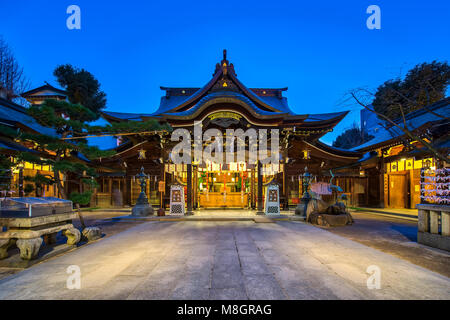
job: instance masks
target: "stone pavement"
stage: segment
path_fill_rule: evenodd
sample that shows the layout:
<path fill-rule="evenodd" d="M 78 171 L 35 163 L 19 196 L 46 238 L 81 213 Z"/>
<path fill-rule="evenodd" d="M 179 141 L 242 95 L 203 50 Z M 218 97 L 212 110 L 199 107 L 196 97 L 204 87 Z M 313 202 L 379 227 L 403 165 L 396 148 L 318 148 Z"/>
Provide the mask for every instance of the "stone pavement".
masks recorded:
<path fill-rule="evenodd" d="M 387 217 L 400 218 L 404 218 L 402 219 L 413 221 L 417 221 L 418 214 L 418 210 L 417 209 L 395 208 L 378 208 L 358 207 L 354 207 L 349 210 L 353 213 L 354 211 L 359 212 L 361 211 L 365 213 L 379 215 Z"/>
<path fill-rule="evenodd" d="M 450 279 L 401 259 L 321 229 L 299 222 L 284 221 L 273 223 L 190 221 L 178 222 L 149 222 L 138 225 L 123 232 L 34 266 L 0 281 L 0 299 L 450 299 Z M 81 290 L 66 289 L 67 269 L 69 265 L 78 265 L 81 270 Z M 377 265 L 381 270 L 381 289 L 368 289 L 366 283 L 368 276 L 366 270 L 369 265 Z"/>

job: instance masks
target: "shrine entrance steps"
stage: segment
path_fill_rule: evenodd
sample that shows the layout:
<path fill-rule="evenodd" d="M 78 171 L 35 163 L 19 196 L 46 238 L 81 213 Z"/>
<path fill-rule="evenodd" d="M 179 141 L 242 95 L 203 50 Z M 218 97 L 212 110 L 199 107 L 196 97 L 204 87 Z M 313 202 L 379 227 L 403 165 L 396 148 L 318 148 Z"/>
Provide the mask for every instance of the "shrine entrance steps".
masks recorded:
<path fill-rule="evenodd" d="M 110 220 L 117 221 L 142 220 L 149 221 L 169 221 L 167 222 L 176 221 L 252 221 L 258 223 L 268 223 L 278 221 L 304 221 L 303 217 L 296 216 L 293 211 L 282 211 L 282 215 L 258 215 L 256 210 L 247 210 L 243 209 L 233 210 L 229 209 L 225 210 L 221 209 L 217 210 L 213 210 L 209 209 L 205 210 L 199 209 L 201 210 L 195 210 L 193 215 L 176 216 L 172 215 L 160 216 L 135 217 L 126 215 L 112 218 Z"/>

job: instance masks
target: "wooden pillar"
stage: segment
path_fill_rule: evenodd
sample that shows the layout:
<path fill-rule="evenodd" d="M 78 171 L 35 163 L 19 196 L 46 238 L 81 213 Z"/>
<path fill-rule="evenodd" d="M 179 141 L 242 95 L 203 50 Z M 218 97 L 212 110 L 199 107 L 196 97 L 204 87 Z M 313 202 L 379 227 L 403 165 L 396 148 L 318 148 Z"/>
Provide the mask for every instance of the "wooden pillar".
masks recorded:
<path fill-rule="evenodd" d="M 196 209 L 198 208 L 198 166 L 194 166 L 193 175 L 193 184 L 194 186 L 193 191 L 193 208 Z"/>
<path fill-rule="evenodd" d="M 127 194 L 128 188 L 128 183 L 126 175 L 125 176 L 123 179 L 123 195 L 122 197 L 123 205 L 126 205 L 127 203 L 128 198 Z"/>
<path fill-rule="evenodd" d="M 369 204 L 369 194 L 368 190 L 369 186 L 369 179 L 368 174 L 366 174 L 365 181 L 365 189 L 364 187 L 365 193 L 365 197 L 364 195 L 365 201 L 365 205 L 368 206 Z"/>
<path fill-rule="evenodd" d="M 358 200 L 354 191 L 355 188 L 354 187 L 355 179 L 357 178 L 352 177 L 350 178 L 348 178 L 350 186 L 350 201 L 353 206 L 357 206 L 359 205 Z"/>
<path fill-rule="evenodd" d="M 384 159 L 382 155 L 379 162 L 379 207 L 384 208 L 385 206 L 385 177 L 384 179 L 385 170 Z"/>
<path fill-rule="evenodd" d="M 112 180 L 110 177 L 108 180 L 108 191 L 110 199 L 110 204 L 112 207 L 113 203 L 112 190 Z"/>
<path fill-rule="evenodd" d="M 164 187 L 166 185 L 165 170 L 165 153 L 164 142 L 161 138 L 162 142 L 161 140 L 161 169 L 160 173 L 161 181 L 165 182 L 164 183 Z M 160 191 L 160 208 L 164 209 L 164 191 Z"/>
<path fill-rule="evenodd" d="M 262 171 L 262 166 L 260 161 L 258 161 L 258 165 L 257 168 L 258 175 L 257 180 L 258 178 L 257 184 L 258 182 L 258 188 L 257 193 L 258 191 L 257 198 L 257 209 L 259 213 L 263 212 L 263 190 Z"/>
<path fill-rule="evenodd" d="M 284 163 L 283 168 L 283 189 L 285 201 L 284 208 L 285 210 L 289 210 L 289 193 L 288 176 L 286 170 L 287 170 L 286 163 Z"/>
<path fill-rule="evenodd" d="M 192 214 L 192 164 L 187 164 L 187 214 Z"/>
<path fill-rule="evenodd" d="M 251 183 L 250 187 L 251 199 L 250 198 L 251 205 L 251 209 L 255 209 L 255 171 L 253 167 L 251 170 L 251 179 L 250 183 Z"/>
<path fill-rule="evenodd" d="M 23 169 L 21 166 L 19 169 L 19 177 L 18 182 L 19 186 L 19 197 L 23 197 L 24 195 L 24 182 Z"/>

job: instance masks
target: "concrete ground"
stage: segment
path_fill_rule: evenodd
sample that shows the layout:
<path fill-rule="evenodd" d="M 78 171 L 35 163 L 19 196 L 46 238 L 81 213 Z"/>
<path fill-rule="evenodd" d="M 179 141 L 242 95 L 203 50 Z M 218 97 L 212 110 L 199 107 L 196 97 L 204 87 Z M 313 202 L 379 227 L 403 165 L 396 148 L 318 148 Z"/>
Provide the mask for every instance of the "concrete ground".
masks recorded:
<path fill-rule="evenodd" d="M 375 213 L 381 215 L 388 217 L 395 217 L 408 219 L 412 221 L 416 221 L 417 222 L 418 215 L 418 211 L 417 209 L 395 208 L 379 208 L 353 207 L 355 208 L 350 208 L 354 211 L 359 211 Z"/>
<path fill-rule="evenodd" d="M 448 277 L 450 277 L 450 253 L 448 252 L 433 248 L 417 243 L 417 223 L 406 219 L 374 214 L 371 212 L 352 212 L 355 223 L 349 227 L 324 228 L 325 230 L 390 254 Z"/>
<path fill-rule="evenodd" d="M 0 281 L 0 299 L 7 299 L 450 299 L 450 278 L 338 235 L 300 222 L 284 221 L 273 223 L 192 221 L 156 222 L 143 223 L 105 239 L 34 266 Z M 69 275 L 66 271 L 71 264 L 79 266 L 81 273 L 81 289 L 67 289 L 66 285 Z M 380 289 L 367 289 L 368 266 L 376 266 L 381 272 Z"/>
<path fill-rule="evenodd" d="M 84 219 L 86 226 L 92 226 L 100 227 L 105 238 L 107 238 L 124 231 L 145 221 L 134 220 L 116 221 L 110 219 L 128 214 L 132 209 L 106 209 L 104 210 L 81 211 Z M 13 267 L 4 267 L 2 264 L 0 264 L 0 279 L 2 279 L 24 270 L 24 268 L 19 266 Z M 9 251 L 10 258 L 6 258 L 14 261 L 18 260 L 20 261 L 18 249 L 12 247 Z M 41 250 L 39 255 L 35 262 L 40 263 L 44 262 L 47 258 L 40 254 L 46 250 Z M 57 245 L 62 244 L 66 242 L 66 238 L 62 236 L 59 236 Z M 74 226 L 81 229 L 81 224 L 79 219 L 75 219 L 73 222 Z M 4 260 L 0 261 L 4 263 Z"/>

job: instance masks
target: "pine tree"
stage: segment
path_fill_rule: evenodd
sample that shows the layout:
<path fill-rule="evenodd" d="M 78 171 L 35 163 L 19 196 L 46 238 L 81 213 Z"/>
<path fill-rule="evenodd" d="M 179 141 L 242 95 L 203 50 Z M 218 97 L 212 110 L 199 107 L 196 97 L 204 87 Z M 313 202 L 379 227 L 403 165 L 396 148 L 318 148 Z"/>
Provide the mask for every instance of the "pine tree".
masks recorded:
<path fill-rule="evenodd" d="M 125 133 L 134 133 L 138 134 L 161 130 L 170 131 L 171 127 L 165 124 L 161 125 L 157 120 L 138 122 L 115 123 L 104 126 L 93 126 L 89 124 L 98 119 L 106 103 L 106 96 L 100 89 L 100 84 L 89 72 L 83 69 L 80 70 L 69 65 L 64 65 L 56 68 L 54 73 L 59 83 L 65 88 L 68 93 L 69 102 L 50 99 L 45 100 L 43 104 L 30 106 L 28 112 L 40 125 L 53 129 L 54 134 L 48 134 L 17 131 L 5 126 L 0 125 L 0 130 L 5 135 L 29 148 L 31 152 L 21 152 L 16 157 L 17 162 L 28 162 L 40 165 L 50 165 L 53 169 L 53 176 L 45 176 L 39 173 L 32 177 L 26 177 L 26 181 L 33 182 L 38 189 L 45 185 L 55 184 L 62 197 L 72 199 L 76 205 L 85 205 L 91 197 L 92 190 L 97 184 L 95 180 L 96 171 L 89 161 L 113 155 L 115 152 L 110 150 L 104 151 L 98 148 L 87 144 L 86 135 L 119 135 Z M 61 174 L 75 178 L 68 182 L 81 183 L 88 186 L 89 190 L 81 193 L 75 192 L 67 196 L 60 175 Z M 85 157 L 88 161 L 81 160 Z"/>
<path fill-rule="evenodd" d="M 69 140 L 64 140 L 67 138 L 86 134 L 90 127 L 88 123 L 96 118 L 96 114 L 82 105 L 49 99 L 40 105 L 34 105 L 29 108 L 28 112 L 37 122 L 43 126 L 54 129 L 55 135 L 50 135 L 39 133 L 19 132 L 7 127 L 0 128 L 4 134 L 30 148 L 31 152 L 21 152 L 17 157 L 17 161 L 25 161 L 42 165 L 50 165 L 53 169 L 53 177 L 45 176 L 38 174 L 33 177 L 27 177 L 27 180 L 33 182 L 37 185 L 48 184 L 56 184 L 59 192 L 63 198 L 67 198 L 59 173 L 75 176 L 74 182 L 79 183 L 79 179 L 90 185 L 95 186 L 95 180 L 92 179 L 96 176 L 95 169 L 87 165 L 87 163 L 79 158 L 82 155 L 91 160 L 112 155 L 114 151 L 103 151 L 96 147 L 88 146 L 85 139 Z"/>

